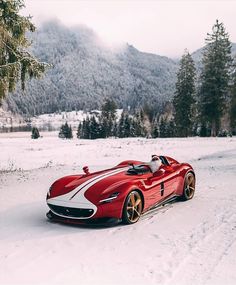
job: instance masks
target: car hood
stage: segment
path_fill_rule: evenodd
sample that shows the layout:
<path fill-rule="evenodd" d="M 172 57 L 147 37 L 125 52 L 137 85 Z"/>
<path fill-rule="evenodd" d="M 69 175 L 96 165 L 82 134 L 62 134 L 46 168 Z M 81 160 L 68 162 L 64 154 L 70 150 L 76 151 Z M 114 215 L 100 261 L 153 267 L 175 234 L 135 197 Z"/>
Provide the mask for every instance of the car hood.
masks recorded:
<path fill-rule="evenodd" d="M 105 197 L 117 189 L 120 189 L 125 183 L 129 183 L 134 180 L 139 180 L 141 177 L 131 175 L 127 175 L 128 167 L 119 167 L 98 172 L 87 175 L 70 176 L 64 177 L 58 180 L 51 186 L 50 193 L 48 197 L 48 202 L 54 200 L 69 201 L 72 203 L 80 200 L 81 203 L 86 201 L 84 200 L 88 200 L 94 203 L 98 202 L 102 198 L 100 197 Z M 145 175 L 142 175 L 142 179 Z"/>

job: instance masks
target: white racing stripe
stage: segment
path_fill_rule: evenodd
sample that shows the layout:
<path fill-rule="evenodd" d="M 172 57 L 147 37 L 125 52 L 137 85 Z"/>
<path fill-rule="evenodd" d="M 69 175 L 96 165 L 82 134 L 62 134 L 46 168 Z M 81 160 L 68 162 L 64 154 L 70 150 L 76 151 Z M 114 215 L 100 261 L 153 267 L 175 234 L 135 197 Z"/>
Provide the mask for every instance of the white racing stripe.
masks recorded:
<path fill-rule="evenodd" d="M 80 185 L 72 191 L 64 195 L 63 195 L 53 198 L 47 200 L 47 203 L 50 204 L 58 206 L 70 207 L 74 208 L 93 209 L 94 211 L 93 215 L 92 215 L 88 218 L 91 218 L 97 211 L 97 207 L 87 199 L 84 195 L 87 190 L 92 186 L 98 182 L 106 178 L 124 171 L 128 169 L 126 166 L 125 168 L 121 168 L 107 172 L 92 178 L 86 181 Z M 66 216 L 60 215 L 60 216 L 68 218 L 68 216 Z M 77 218 L 80 219 L 89 219 L 87 218 Z M 56 213 L 54 213 L 58 215 L 60 214 Z"/>

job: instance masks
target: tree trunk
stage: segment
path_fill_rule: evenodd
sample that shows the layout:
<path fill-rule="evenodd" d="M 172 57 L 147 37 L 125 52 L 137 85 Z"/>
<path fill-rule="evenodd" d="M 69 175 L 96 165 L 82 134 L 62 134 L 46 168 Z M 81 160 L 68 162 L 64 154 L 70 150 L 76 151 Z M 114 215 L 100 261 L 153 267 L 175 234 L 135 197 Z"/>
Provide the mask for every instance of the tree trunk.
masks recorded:
<path fill-rule="evenodd" d="M 212 121 L 211 130 L 211 137 L 215 137 L 216 135 L 216 121 L 214 121 L 216 120 Z"/>

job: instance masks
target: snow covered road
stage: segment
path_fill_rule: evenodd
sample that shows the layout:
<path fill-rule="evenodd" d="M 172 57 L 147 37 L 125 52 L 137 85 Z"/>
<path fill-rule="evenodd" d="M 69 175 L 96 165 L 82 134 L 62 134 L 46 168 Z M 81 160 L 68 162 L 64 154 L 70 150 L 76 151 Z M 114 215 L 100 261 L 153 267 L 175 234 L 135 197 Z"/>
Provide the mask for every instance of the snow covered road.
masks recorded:
<path fill-rule="evenodd" d="M 143 139 L 112 139 L 91 141 L 74 139 L 70 141 L 63 141 L 53 134 L 45 133 L 43 138 L 35 141 L 23 134 L 0 134 L 0 148 L 1 152 L 0 171 L 0 284 L 124 284 L 222 284 L 227 285 L 235 284 L 236 274 L 236 138 Z M 195 197 L 191 201 L 172 203 L 146 215 L 136 224 L 129 226 L 121 226 L 102 228 L 91 228 L 54 224 L 47 221 L 45 214 L 48 210 L 45 201 L 46 192 L 53 181 L 63 175 L 81 172 L 81 167 L 86 164 L 93 170 L 101 169 L 127 159 L 136 159 L 148 161 L 152 153 L 169 155 L 180 161 L 190 162 L 196 171 L 197 185 Z"/>

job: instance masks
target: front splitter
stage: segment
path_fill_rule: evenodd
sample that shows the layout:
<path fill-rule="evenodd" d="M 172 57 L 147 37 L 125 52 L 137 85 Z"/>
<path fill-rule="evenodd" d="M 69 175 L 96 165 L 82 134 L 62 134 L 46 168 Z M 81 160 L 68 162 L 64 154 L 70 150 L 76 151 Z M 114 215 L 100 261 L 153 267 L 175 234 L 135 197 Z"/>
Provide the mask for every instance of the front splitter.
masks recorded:
<path fill-rule="evenodd" d="M 49 211 L 46 215 L 48 219 L 52 222 L 67 224 L 82 226 L 88 226 L 95 227 L 114 226 L 120 223 L 121 223 L 121 219 L 113 218 L 99 218 L 82 220 L 70 218 L 61 217 L 56 215 L 51 211 Z"/>

